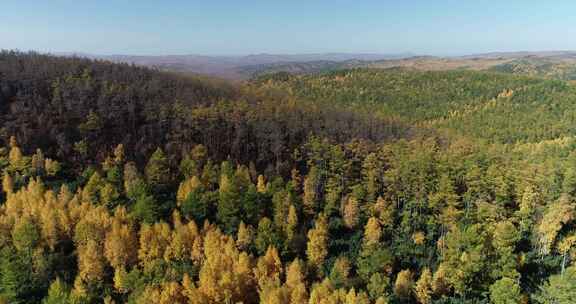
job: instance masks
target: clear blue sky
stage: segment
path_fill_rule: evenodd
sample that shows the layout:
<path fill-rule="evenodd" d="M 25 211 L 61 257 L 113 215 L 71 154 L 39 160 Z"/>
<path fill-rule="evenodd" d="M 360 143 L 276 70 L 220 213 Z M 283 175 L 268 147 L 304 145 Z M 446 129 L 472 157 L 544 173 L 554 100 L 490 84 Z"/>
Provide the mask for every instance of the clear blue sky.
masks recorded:
<path fill-rule="evenodd" d="M 576 0 L 543 1 L 529 0 L 399 0 L 395 1 L 381 0 L 350 1 L 336 0 L 266 0 L 262 1 L 242 0 L 212 0 L 204 1 L 188 0 L 2 0 L 0 4 L 0 48 L 11 49 L 65 52 L 73 51 L 103 54 L 241 54 L 266 53 L 358 52 L 390 53 L 407 52 L 422 54 L 459 54 L 495 51 L 534 50 L 576 50 Z"/>

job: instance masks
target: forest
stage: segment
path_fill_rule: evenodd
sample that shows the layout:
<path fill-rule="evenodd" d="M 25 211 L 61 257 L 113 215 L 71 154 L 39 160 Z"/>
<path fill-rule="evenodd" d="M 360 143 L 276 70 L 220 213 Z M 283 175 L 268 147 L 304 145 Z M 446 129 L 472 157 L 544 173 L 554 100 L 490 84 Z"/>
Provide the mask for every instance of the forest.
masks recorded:
<path fill-rule="evenodd" d="M 239 84 L 124 64 L 10 51 L 0 53 L 0 303 L 145 303 L 215 304 L 219 303 L 312 304 L 521 304 L 574 304 L 576 295 L 576 90 L 570 82 L 489 71 L 414 71 L 403 69 L 351 69 L 299 75 L 282 72 L 267 74 Z"/>

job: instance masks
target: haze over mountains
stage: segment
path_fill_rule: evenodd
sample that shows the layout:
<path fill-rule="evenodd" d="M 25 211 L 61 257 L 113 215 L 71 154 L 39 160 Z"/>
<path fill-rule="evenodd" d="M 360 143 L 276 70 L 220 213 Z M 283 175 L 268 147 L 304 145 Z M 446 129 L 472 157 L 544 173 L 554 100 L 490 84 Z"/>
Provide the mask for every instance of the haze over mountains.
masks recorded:
<path fill-rule="evenodd" d="M 415 55 L 410 53 L 396 54 L 349 53 L 328 53 L 306 54 L 257 54 L 241 56 L 222 56 L 192 55 L 173 55 L 151 56 L 121 55 L 100 55 L 79 53 L 66 54 L 95 59 L 101 59 L 116 62 L 129 63 L 180 72 L 189 72 L 219 77 L 229 79 L 243 79 L 249 77 L 245 71 L 256 66 L 304 62 L 315 62 L 320 61 L 334 63 L 343 62 L 352 60 L 371 61 L 386 60 L 404 58 L 410 57 Z"/>
<path fill-rule="evenodd" d="M 284 71 L 296 74 L 303 74 L 334 70 L 353 68 L 403 68 L 421 70 L 449 70 L 456 69 L 479 70 L 489 70 L 494 69 L 501 72 L 511 72 L 536 76 L 548 76 L 572 81 L 572 66 L 576 65 L 576 51 L 545 51 L 537 52 L 519 51 L 517 52 L 496 52 L 475 54 L 459 56 L 436 56 L 416 55 L 412 53 L 385 54 L 367 53 L 328 53 L 306 54 L 257 54 L 242 56 L 173 55 L 148 56 L 144 55 L 100 55 L 80 53 L 68 53 L 60 55 L 84 57 L 122 63 L 128 63 L 171 71 L 207 75 L 232 80 L 242 80 L 264 74 Z"/>

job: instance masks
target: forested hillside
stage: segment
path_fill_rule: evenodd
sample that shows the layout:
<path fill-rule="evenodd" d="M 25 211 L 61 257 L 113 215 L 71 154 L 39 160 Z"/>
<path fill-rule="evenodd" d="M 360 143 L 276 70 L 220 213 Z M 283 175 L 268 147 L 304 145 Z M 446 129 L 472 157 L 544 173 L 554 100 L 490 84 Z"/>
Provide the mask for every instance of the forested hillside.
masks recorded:
<path fill-rule="evenodd" d="M 480 71 L 495 72 L 515 75 L 572 81 L 576 80 L 576 55 L 571 52 L 533 52 L 519 52 L 513 53 L 479 54 L 475 55 L 456 57 L 415 56 L 403 58 L 379 60 L 317 61 L 311 61 L 283 63 L 268 63 L 256 65 L 248 65 L 237 68 L 237 72 L 241 75 L 257 77 L 278 72 L 287 72 L 295 74 L 310 74 L 341 70 L 367 68 L 384 70 L 389 69 L 402 69 L 410 71 Z"/>
<path fill-rule="evenodd" d="M 533 78 L 521 76 L 470 71 L 450 71 L 430 72 L 399 69 L 388 70 L 370 69 L 356 69 L 339 71 L 315 75 L 296 76 L 283 73 L 263 76 L 253 81 L 256 86 L 263 86 L 289 92 L 299 100 L 307 100 L 322 104 L 338 104 L 353 110 L 368 111 L 382 117 L 394 117 L 411 125 L 428 126 L 449 130 L 467 136 L 500 143 L 533 142 L 574 134 L 574 124 L 576 120 L 576 89 L 564 81 Z"/>
<path fill-rule="evenodd" d="M 492 67 L 491 70 L 499 72 L 515 74 L 526 75 L 556 79 L 569 80 L 576 80 L 576 66 L 574 56 L 571 56 L 567 58 L 559 58 L 555 59 L 551 58 L 526 58 L 518 59 Z"/>
<path fill-rule="evenodd" d="M 279 73 L 236 85 L 166 73 L 139 67 L 71 58 L 65 59 L 41 55 L 6 52 L 0 54 L 0 170 L 2 174 L 0 218 L 0 303 L 267 303 L 271 304 L 466 303 L 572 303 L 576 295 L 576 189 L 575 88 L 564 82 L 485 72 L 459 71 L 434 72 L 358 69 L 303 76 Z"/>
<path fill-rule="evenodd" d="M 71 158 L 72 162 L 100 161 L 118 144 L 123 144 L 129 155 L 140 161 L 147 157 L 160 145 L 169 150 L 169 155 L 180 157 L 183 151 L 188 151 L 196 144 L 206 145 L 215 160 L 224 160 L 229 157 L 244 162 L 253 161 L 260 166 L 282 166 L 282 162 L 287 160 L 292 150 L 304 142 L 309 133 L 335 138 L 343 142 L 353 139 L 381 139 L 402 137 L 409 131 L 409 127 L 381 119 L 366 118 L 359 114 L 332 108 L 321 108 L 294 100 L 285 94 L 273 96 L 262 90 L 246 90 L 225 83 L 158 72 L 146 68 L 73 58 L 65 59 L 35 54 L 4 52 L 0 54 L 0 118 L 2 122 L 0 133 L 7 145 L 9 136 L 16 136 L 29 153 L 40 147 L 46 153 L 64 158 Z"/>

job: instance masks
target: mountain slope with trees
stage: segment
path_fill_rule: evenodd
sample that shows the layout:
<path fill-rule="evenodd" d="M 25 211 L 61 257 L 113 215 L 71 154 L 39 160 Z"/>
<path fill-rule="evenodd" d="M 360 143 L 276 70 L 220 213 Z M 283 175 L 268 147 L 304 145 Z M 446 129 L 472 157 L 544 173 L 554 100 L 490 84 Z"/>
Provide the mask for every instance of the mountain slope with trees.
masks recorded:
<path fill-rule="evenodd" d="M 305 76 L 277 73 L 238 86 L 126 65 L 6 51 L 0 55 L 1 181 L 0 212 L 0 303 L 278 303 L 283 304 L 422 303 L 570 303 L 574 296 L 576 221 L 576 159 L 572 109 L 575 92 L 566 82 L 473 71 L 425 72 L 361 69 Z"/>
<path fill-rule="evenodd" d="M 123 144 L 128 154 L 141 161 L 162 144 L 171 155 L 180 156 L 183 151 L 187 151 L 195 144 L 204 144 L 216 159 L 223 160 L 229 157 L 243 161 L 251 159 L 264 166 L 277 160 L 279 167 L 293 149 L 303 142 L 310 132 L 346 141 L 353 138 L 380 140 L 405 136 L 411 128 L 383 119 L 365 118 L 362 113 L 352 113 L 334 108 L 326 109 L 300 103 L 283 94 L 274 96 L 261 90 L 247 91 L 239 87 L 216 81 L 159 72 L 145 68 L 76 58 L 60 58 L 36 54 L 0 53 L 0 79 L 2 83 L 0 98 L 0 133 L 6 144 L 10 136 L 16 136 L 28 152 L 40 147 L 48 154 L 80 161 L 103 160 L 105 154 L 119 144 Z"/>
<path fill-rule="evenodd" d="M 312 75 L 294 75 L 283 73 L 263 76 L 253 81 L 256 86 L 262 86 L 288 92 L 298 99 L 305 100 L 320 104 L 338 104 L 354 110 L 360 110 L 384 117 L 394 117 L 411 125 L 430 126 L 489 141 L 506 143 L 525 142 L 535 142 L 574 134 L 576 92 L 573 86 L 565 82 L 557 80 L 548 80 L 523 76 L 471 71 L 413 71 L 401 69 L 386 70 L 372 69 L 352 69 Z"/>

